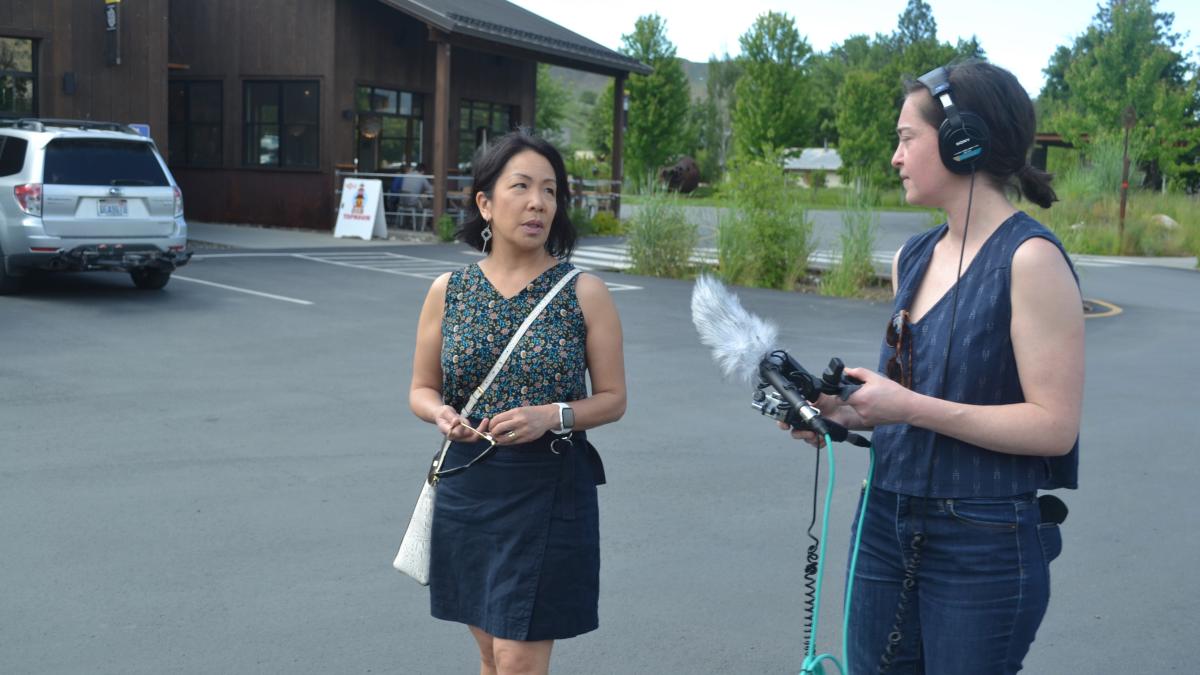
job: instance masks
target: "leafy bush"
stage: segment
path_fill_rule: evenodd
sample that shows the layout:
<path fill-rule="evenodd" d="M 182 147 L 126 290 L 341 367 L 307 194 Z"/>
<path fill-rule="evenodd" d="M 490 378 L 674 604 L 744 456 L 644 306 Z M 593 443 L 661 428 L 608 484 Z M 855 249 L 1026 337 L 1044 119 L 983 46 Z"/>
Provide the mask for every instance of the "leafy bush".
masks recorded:
<path fill-rule="evenodd" d="M 729 215 L 722 219 L 717 231 L 718 273 L 727 283 L 791 290 L 807 269 L 807 261 L 812 249 L 811 236 L 812 226 L 800 203 L 802 191 L 790 188 L 777 155 L 768 152 L 764 158 L 745 161 L 735 165 L 729 175 L 730 191 L 733 203 Z"/>
<path fill-rule="evenodd" d="M 1132 187 L 1141 184 L 1141 174 L 1131 170 L 1123 242 L 1120 235 L 1120 189 L 1123 149 L 1123 137 L 1101 136 L 1081 150 L 1050 154 L 1050 167 L 1057 170 L 1053 186 L 1060 200 L 1049 209 L 1042 209 L 1025 201 L 1019 205 L 1055 232 L 1068 250 L 1074 253 L 1107 255 L 1119 253 L 1158 256 L 1187 256 L 1195 254 L 1200 234 L 1200 201 L 1195 195 L 1169 194 Z M 1131 164 L 1136 165 L 1137 154 L 1142 151 L 1134 137 L 1130 145 Z M 1172 227 L 1163 216 L 1178 224 Z"/>
<path fill-rule="evenodd" d="M 625 228 L 619 219 L 612 213 L 608 211 L 598 211 L 592 219 L 591 223 L 592 227 L 592 233 L 598 236 L 618 236 L 624 234 Z"/>
<path fill-rule="evenodd" d="M 568 212 L 569 219 L 576 229 L 579 236 L 591 236 L 594 232 L 594 225 L 593 220 L 586 208 L 578 207 L 571 207 Z"/>
<path fill-rule="evenodd" d="M 449 242 L 454 241 L 457 229 L 457 225 L 451 215 L 443 214 L 437 220 L 435 224 L 435 229 L 438 239 L 443 242 Z"/>
<path fill-rule="evenodd" d="M 676 197 L 660 193 L 647 196 L 629 222 L 628 243 L 633 273 L 678 278 L 686 276 L 690 271 L 690 258 L 698 242 L 698 230 L 696 225 L 688 222 Z"/>

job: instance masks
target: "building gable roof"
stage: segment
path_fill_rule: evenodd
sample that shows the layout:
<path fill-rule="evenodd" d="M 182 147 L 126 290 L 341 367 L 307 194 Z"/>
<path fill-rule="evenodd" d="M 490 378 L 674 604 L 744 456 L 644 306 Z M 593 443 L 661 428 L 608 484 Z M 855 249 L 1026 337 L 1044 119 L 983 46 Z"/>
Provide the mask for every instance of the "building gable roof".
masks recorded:
<path fill-rule="evenodd" d="M 650 73 L 649 66 L 605 47 L 505 0 L 379 0 L 452 36 L 461 36 L 504 45 L 532 52 L 539 60 L 578 69 L 606 73 L 623 72 Z"/>

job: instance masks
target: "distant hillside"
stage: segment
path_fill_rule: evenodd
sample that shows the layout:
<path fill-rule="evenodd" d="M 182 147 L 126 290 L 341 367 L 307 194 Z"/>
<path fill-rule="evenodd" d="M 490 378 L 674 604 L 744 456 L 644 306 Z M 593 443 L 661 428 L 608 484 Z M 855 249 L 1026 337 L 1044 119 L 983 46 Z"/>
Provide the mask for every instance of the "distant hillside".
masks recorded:
<path fill-rule="evenodd" d="M 612 78 L 602 75 L 555 66 L 551 66 L 550 71 L 555 78 L 568 85 L 571 89 L 579 92 L 586 91 L 593 91 L 598 94 L 602 92 Z M 689 81 L 692 98 L 704 98 L 706 94 L 707 62 L 696 63 L 684 60 L 682 64 Z"/>
<path fill-rule="evenodd" d="M 598 97 L 613 79 L 603 75 L 555 66 L 551 66 L 550 75 L 566 85 L 568 91 L 575 92 L 576 98 L 565 125 L 564 134 L 564 146 L 570 148 L 586 146 L 586 120 L 589 112 L 588 107 L 581 103 L 578 97 L 585 92 L 592 92 Z M 689 82 L 691 99 L 701 99 L 706 97 L 708 62 L 698 63 L 684 60 L 682 65 Z"/>

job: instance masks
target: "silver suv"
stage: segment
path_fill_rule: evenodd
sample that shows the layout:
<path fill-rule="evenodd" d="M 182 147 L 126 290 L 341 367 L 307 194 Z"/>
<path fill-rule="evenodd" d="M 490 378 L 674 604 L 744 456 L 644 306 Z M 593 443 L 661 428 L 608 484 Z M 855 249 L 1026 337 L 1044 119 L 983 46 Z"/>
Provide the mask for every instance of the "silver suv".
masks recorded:
<path fill-rule="evenodd" d="M 181 193 L 153 141 L 120 124 L 85 121 L 40 119 L 0 120 L 0 294 L 18 291 L 23 277 L 35 270 L 57 271 L 108 270 L 128 272 L 138 289 L 160 289 L 168 283 L 172 271 L 190 260 Z"/>

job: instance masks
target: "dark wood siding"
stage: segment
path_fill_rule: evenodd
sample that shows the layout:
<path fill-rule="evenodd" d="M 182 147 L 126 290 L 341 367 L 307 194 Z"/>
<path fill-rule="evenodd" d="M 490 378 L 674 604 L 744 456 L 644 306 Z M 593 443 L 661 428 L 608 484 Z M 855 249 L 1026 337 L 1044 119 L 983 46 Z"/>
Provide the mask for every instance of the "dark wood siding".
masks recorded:
<path fill-rule="evenodd" d="M 108 65 L 106 58 L 105 3 L 91 0 L 0 1 L 0 36 L 31 37 L 38 41 L 38 112 L 41 117 L 74 118 L 148 124 L 157 144 L 165 150 L 167 138 L 167 30 L 168 0 L 142 0 L 121 2 L 121 65 Z M 64 94 L 63 82 L 66 72 L 75 75 L 75 94 Z"/>
<path fill-rule="evenodd" d="M 339 166 L 352 166 L 356 151 L 355 92 L 359 84 L 425 94 L 423 154 L 432 167 L 435 75 L 435 50 L 425 23 L 374 0 L 170 0 L 170 63 L 182 66 L 172 71 L 172 79 L 217 80 L 223 83 L 223 165 L 210 168 L 172 167 L 183 189 L 189 219 L 321 229 L 333 228 L 335 171 Z M 320 82 L 321 109 L 319 169 L 312 171 L 274 170 L 242 166 L 242 105 L 245 80 L 306 79 Z M 457 164 L 458 112 L 461 99 L 516 105 L 519 123 L 532 126 L 537 65 L 533 61 L 481 51 L 478 45 L 453 48 L 448 165 Z"/>
<path fill-rule="evenodd" d="M 342 0 L 339 6 L 337 36 L 336 109 L 340 112 L 335 120 L 334 162 L 340 164 L 352 164 L 355 153 L 354 92 L 357 85 L 369 85 L 425 94 L 423 154 L 432 166 L 436 55 L 426 25 L 375 0 Z M 536 62 L 455 46 L 451 55 L 450 133 L 447 151 L 447 164 L 453 168 L 457 162 L 459 107 L 463 99 L 501 103 L 517 107 L 519 124 L 532 128 L 536 79 Z"/>
<path fill-rule="evenodd" d="M 331 179 L 333 159 L 331 122 L 337 117 L 333 74 L 336 1 L 321 0 L 170 0 L 171 62 L 182 66 L 172 72 L 172 79 L 221 81 L 223 98 L 222 166 L 209 168 L 171 167 L 184 192 L 187 216 L 196 220 L 326 229 L 331 227 L 334 204 Z M 320 138 L 318 168 L 310 170 L 270 169 L 243 166 L 243 110 L 244 82 L 255 80 L 312 80 L 318 82 L 320 101 Z"/>

